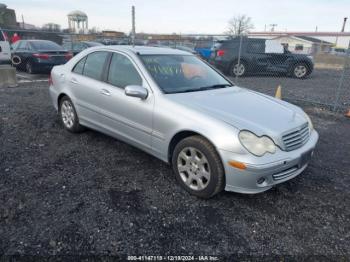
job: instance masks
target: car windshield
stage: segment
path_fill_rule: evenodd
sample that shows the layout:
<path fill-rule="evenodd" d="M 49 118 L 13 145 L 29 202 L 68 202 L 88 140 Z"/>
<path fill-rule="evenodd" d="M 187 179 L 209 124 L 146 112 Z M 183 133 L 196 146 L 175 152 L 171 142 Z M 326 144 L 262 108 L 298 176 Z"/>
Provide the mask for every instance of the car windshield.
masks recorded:
<path fill-rule="evenodd" d="M 202 91 L 211 89 L 224 88 L 233 85 L 205 63 L 195 56 L 187 55 L 140 55 L 141 59 L 148 70 L 156 82 L 163 92 L 168 94 L 186 92 Z"/>
<path fill-rule="evenodd" d="M 35 50 L 55 51 L 59 50 L 63 50 L 62 47 L 55 43 L 50 41 L 32 41 L 30 43 Z"/>

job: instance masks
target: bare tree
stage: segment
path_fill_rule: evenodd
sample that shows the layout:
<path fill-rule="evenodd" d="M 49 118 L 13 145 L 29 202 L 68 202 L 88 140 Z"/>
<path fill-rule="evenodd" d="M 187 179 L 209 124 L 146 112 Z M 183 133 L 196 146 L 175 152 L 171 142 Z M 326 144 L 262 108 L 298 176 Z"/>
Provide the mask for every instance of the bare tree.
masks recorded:
<path fill-rule="evenodd" d="M 228 22 L 228 27 L 226 33 L 227 34 L 231 36 L 245 34 L 249 32 L 250 30 L 254 28 L 254 26 L 251 20 L 251 18 L 245 15 L 238 15 L 236 16 L 231 18 Z"/>

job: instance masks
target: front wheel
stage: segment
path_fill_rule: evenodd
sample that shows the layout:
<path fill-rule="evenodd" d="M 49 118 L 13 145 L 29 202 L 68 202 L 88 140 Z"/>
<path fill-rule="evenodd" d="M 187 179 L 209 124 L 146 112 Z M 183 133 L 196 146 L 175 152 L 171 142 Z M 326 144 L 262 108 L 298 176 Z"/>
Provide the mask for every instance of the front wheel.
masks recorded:
<path fill-rule="evenodd" d="M 302 79 L 306 77 L 310 74 L 310 70 L 308 66 L 304 63 L 298 63 L 292 67 L 292 76 L 299 79 Z"/>
<path fill-rule="evenodd" d="M 176 146 L 172 156 L 172 165 L 177 180 L 184 189 L 193 195 L 206 199 L 211 197 L 223 190 L 224 184 L 224 171 L 220 157 L 211 143 L 205 139 L 199 136 L 191 136 L 179 142 Z"/>

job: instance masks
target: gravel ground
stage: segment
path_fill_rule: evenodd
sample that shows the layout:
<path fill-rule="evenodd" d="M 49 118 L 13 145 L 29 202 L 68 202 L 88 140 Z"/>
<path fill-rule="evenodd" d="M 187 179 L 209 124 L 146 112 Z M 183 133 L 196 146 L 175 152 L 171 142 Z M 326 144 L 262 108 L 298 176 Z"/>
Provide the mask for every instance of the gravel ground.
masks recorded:
<path fill-rule="evenodd" d="M 301 80 L 287 77 L 269 76 L 250 76 L 239 78 L 236 82 L 238 85 L 271 95 L 275 94 L 278 85 L 282 86 L 282 96 L 292 101 L 300 100 L 333 105 L 336 99 L 337 94 L 337 90 L 340 86 L 339 93 L 339 103 L 344 109 L 350 107 L 350 68 L 344 71 L 343 83 L 341 86 L 340 83 L 343 72 L 342 70 L 316 69 L 314 71 L 308 78 Z"/>
<path fill-rule="evenodd" d="M 2 255 L 48 256 L 55 255 L 114 255 L 118 256 L 133 255 L 219 255 L 221 259 L 234 255 L 250 256 L 258 260 L 272 256 L 292 256 L 298 261 L 309 255 L 314 261 L 340 261 L 348 261 L 350 257 L 350 131 L 350 121 L 341 115 L 336 115 L 311 106 L 306 108 L 320 134 L 320 141 L 311 164 L 303 174 L 262 194 L 246 195 L 224 192 L 209 201 L 190 196 L 176 184 L 175 179 L 169 166 L 139 150 L 119 141 L 93 131 L 88 131 L 77 135 L 66 132 L 61 126 L 50 102 L 46 83 L 32 83 L 9 89 L 0 89 L 0 261 Z"/>

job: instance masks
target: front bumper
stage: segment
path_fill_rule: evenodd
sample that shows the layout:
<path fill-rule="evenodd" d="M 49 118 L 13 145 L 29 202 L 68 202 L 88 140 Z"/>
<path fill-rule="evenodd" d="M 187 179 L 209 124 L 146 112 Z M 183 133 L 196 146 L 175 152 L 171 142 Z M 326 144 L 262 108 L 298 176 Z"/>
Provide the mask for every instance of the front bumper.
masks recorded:
<path fill-rule="evenodd" d="M 226 179 L 226 185 L 225 190 L 235 192 L 253 194 L 263 192 L 277 184 L 282 183 L 295 177 L 304 171 L 308 164 L 311 156 L 318 140 L 318 133 L 314 130 L 311 134 L 308 142 L 300 148 L 289 152 L 279 150 L 273 155 L 269 154 L 264 156 L 262 158 L 236 154 L 225 150 L 219 150 L 219 153 L 224 164 Z M 241 162 L 246 164 L 247 168 L 243 170 L 231 166 L 227 163 L 232 160 Z"/>

